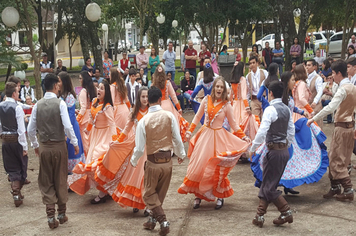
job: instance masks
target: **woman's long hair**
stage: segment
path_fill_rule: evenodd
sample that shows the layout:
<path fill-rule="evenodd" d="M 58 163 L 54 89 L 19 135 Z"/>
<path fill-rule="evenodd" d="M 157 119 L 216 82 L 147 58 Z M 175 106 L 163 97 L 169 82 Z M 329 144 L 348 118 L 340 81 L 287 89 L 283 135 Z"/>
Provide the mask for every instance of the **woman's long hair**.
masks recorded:
<path fill-rule="evenodd" d="M 290 97 L 292 93 L 289 88 L 289 82 L 293 75 L 293 73 L 289 71 L 285 71 L 287 72 L 283 72 L 281 76 L 281 80 L 283 83 L 283 89 L 284 87 L 282 98 L 282 102 L 286 105 L 288 106 L 289 98 Z"/>
<path fill-rule="evenodd" d="M 157 88 L 161 89 L 161 90 L 165 88 L 166 82 L 166 75 L 164 69 L 159 64 L 156 68 L 155 73 L 154 71 L 153 77 L 152 86 L 159 87 Z M 162 70 L 161 72 L 157 71 L 159 70 L 160 67 Z"/>
<path fill-rule="evenodd" d="M 227 51 L 227 45 L 223 45 L 222 49 L 221 49 L 220 53 L 224 51 Z"/>
<path fill-rule="evenodd" d="M 80 74 L 83 80 L 82 81 L 82 86 L 87 92 L 87 96 L 88 96 L 90 101 L 91 101 L 97 96 L 96 94 L 96 90 L 93 83 L 92 78 L 89 74 L 88 71 L 82 71 Z"/>
<path fill-rule="evenodd" d="M 238 62 L 238 64 L 234 66 L 231 72 L 231 78 L 230 83 L 232 84 L 236 84 L 240 83 L 240 78 L 244 76 L 244 63 L 242 62 Z"/>
<path fill-rule="evenodd" d="M 140 109 L 142 104 L 141 103 L 141 96 L 143 91 L 147 91 L 148 94 L 148 88 L 144 86 L 142 86 L 138 91 L 137 99 L 136 100 L 134 105 L 133 110 L 131 117 L 131 121 L 134 121 L 136 118 Z"/>
<path fill-rule="evenodd" d="M 296 66 L 294 70 L 295 81 L 297 81 L 301 80 L 305 82 L 306 82 L 307 78 L 308 78 L 305 67 L 304 68 L 304 64 L 300 64 Z"/>
<path fill-rule="evenodd" d="M 69 94 L 72 94 L 76 99 L 76 94 L 73 87 L 72 81 L 68 73 L 66 72 L 60 72 L 58 75 L 60 78 L 62 82 L 61 95 L 61 97 L 65 99 Z"/>
<path fill-rule="evenodd" d="M 104 110 L 104 109 L 107 104 L 111 104 L 109 105 L 113 106 L 113 103 L 110 89 L 110 85 L 106 79 L 105 79 L 100 83 L 104 85 L 105 93 L 103 104 L 102 110 Z M 97 107 L 99 103 L 99 98 L 98 100 L 97 98 L 96 103 L 93 104 L 94 107 Z"/>
<path fill-rule="evenodd" d="M 252 46 L 252 53 L 253 51 L 254 46 L 256 48 L 256 52 L 258 55 L 258 46 L 259 45 L 255 44 L 253 45 Z"/>
<path fill-rule="evenodd" d="M 206 84 L 212 82 L 214 79 L 214 72 L 212 68 L 210 63 L 206 65 L 205 64 L 203 71 L 204 79 L 203 77 L 203 82 Z M 209 65 L 208 67 L 206 66 Z"/>
<path fill-rule="evenodd" d="M 324 66 L 325 64 L 324 70 L 327 71 L 331 66 L 330 61 L 327 59 L 326 58 L 323 62 Z"/>
<path fill-rule="evenodd" d="M 224 90 L 221 96 L 222 101 L 224 102 L 228 100 L 228 96 L 226 84 L 224 78 L 222 76 L 218 76 L 214 81 L 211 94 L 211 99 L 212 97 L 213 103 L 216 99 L 215 94 L 215 87 L 218 81 L 222 81 L 224 89 Z"/>
<path fill-rule="evenodd" d="M 274 63 L 271 63 L 268 69 L 269 74 L 268 75 L 267 79 L 265 80 L 264 84 L 266 87 L 267 88 L 269 87 L 270 83 L 274 81 L 278 81 L 278 77 L 277 74 L 279 67 L 278 69 L 278 64 L 273 62 Z"/>
<path fill-rule="evenodd" d="M 121 75 L 122 74 L 118 72 L 116 68 L 111 68 L 110 71 L 110 77 L 111 77 L 110 81 L 112 85 L 115 81 L 116 83 L 116 88 L 118 92 L 120 95 L 121 100 L 124 101 L 127 95 L 127 89 L 125 85 L 125 83 Z"/>

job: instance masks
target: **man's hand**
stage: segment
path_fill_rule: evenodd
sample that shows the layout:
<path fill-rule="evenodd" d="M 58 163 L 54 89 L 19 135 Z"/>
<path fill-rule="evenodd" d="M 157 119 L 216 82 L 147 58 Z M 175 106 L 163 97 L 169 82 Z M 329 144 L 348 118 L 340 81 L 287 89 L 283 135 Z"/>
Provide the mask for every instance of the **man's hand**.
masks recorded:
<path fill-rule="evenodd" d="M 252 113 L 250 107 L 247 107 L 245 108 L 248 115 L 251 115 Z"/>
<path fill-rule="evenodd" d="M 191 134 L 187 133 L 186 136 L 186 142 L 189 142 L 191 137 Z"/>
<path fill-rule="evenodd" d="M 249 143 L 251 143 L 251 141 L 249 137 L 245 136 L 241 139 Z"/>
<path fill-rule="evenodd" d="M 34 148 L 36 156 L 40 157 L 38 156 L 40 156 L 39 152 L 39 148 L 35 148 L 35 150 Z"/>
<path fill-rule="evenodd" d="M 182 164 L 184 160 L 178 157 L 178 164 Z"/>
<path fill-rule="evenodd" d="M 315 121 L 313 119 L 309 119 L 307 122 L 307 126 L 311 127 L 309 126 Z"/>
<path fill-rule="evenodd" d="M 27 150 L 23 150 L 23 156 L 24 156 L 28 155 L 28 151 Z"/>
<path fill-rule="evenodd" d="M 312 109 L 315 109 L 316 105 L 314 102 L 311 104 Z"/>
<path fill-rule="evenodd" d="M 79 146 L 74 146 L 75 154 L 76 155 L 80 154 L 79 153 Z"/>
<path fill-rule="evenodd" d="M 253 158 L 251 157 L 255 155 L 255 152 L 249 152 L 250 159 L 251 158 Z"/>

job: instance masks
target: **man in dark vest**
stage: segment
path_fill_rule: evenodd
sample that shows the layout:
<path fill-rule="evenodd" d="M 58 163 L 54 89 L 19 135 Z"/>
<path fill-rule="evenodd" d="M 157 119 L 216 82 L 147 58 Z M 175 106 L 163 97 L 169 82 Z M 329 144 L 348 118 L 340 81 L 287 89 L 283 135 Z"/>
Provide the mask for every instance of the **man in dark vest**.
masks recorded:
<path fill-rule="evenodd" d="M 24 121 L 24 112 L 21 106 L 16 103 L 19 95 L 18 85 L 12 82 L 8 82 L 5 86 L 6 101 L 0 103 L 0 130 L 2 141 L 2 153 L 5 171 L 8 173 L 8 177 L 11 183 L 12 192 L 14 203 L 16 207 L 20 206 L 23 202 L 23 196 L 21 193 L 22 186 L 23 186 L 27 177 L 27 168 L 28 160 L 27 151 L 28 149 L 26 137 L 26 131 Z"/>
<path fill-rule="evenodd" d="M 171 112 L 163 110 L 160 105 L 161 104 L 162 92 L 156 87 L 152 86 L 148 92 L 149 109 L 147 114 L 138 123 L 136 131 L 136 146 L 131 161 L 132 166 L 136 166 L 139 159 L 147 148 L 147 160 L 145 164 L 144 183 L 145 192 L 143 196 L 143 199 L 148 209 L 151 210 L 151 215 L 148 221 L 143 225 L 145 229 L 152 230 L 156 227 L 156 220 L 160 225 L 160 235 L 165 235 L 169 233 L 169 223 L 163 210 L 162 205 L 169 187 L 172 174 L 171 150 L 178 156 L 178 163 L 181 164 L 186 155 L 183 144 L 181 140 L 179 128 L 178 124 L 174 116 Z"/>
<path fill-rule="evenodd" d="M 63 100 L 57 98 L 61 85 L 60 79 L 54 73 L 48 73 L 44 80 L 44 84 L 46 91 L 44 96 L 34 107 L 32 112 L 28 129 L 28 134 L 36 154 L 39 158 L 40 166 L 38 180 L 39 187 L 42 195 L 42 200 L 46 207 L 46 211 L 48 220 L 48 224 L 51 229 L 58 227 L 58 222 L 55 218 L 55 204 L 58 204 L 58 221 L 62 224 L 69 219 L 65 214 L 66 210 L 66 203 L 68 199 L 67 182 L 68 154 L 66 144 L 66 134 L 75 149 L 75 156 L 79 153 L 78 141 L 76 137 L 68 115 L 67 106 Z M 36 133 L 38 129 L 39 139 L 40 143 L 37 142 Z"/>
<path fill-rule="evenodd" d="M 131 107 L 133 107 L 137 98 L 138 91 L 141 86 L 141 84 L 137 83 L 136 80 L 136 70 L 132 68 L 132 69 L 129 70 L 129 75 L 130 81 L 127 83 L 126 84 L 128 94 L 128 98 L 131 105 Z"/>
<path fill-rule="evenodd" d="M 295 129 L 290 110 L 282 101 L 283 87 L 283 83 L 278 81 L 270 83 L 269 88 L 269 93 L 268 97 L 270 101 L 270 106 L 265 109 L 260 127 L 252 144 L 250 151 L 255 152 L 258 147 L 265 141 L 267 145 L 268 149 L 266 156 L 263 160 L 263 177 L 262 182 L 258 196 L 260 200 L 256 215 L 252 222 L 255 225 L 262 227 L 264 222 L 264 215 L 270 202 L 273 202 L 281 213 L 279 217 L 273 221 L 274 224 L 279 225 L 286 223 L 292 223 L 293 219 L 292 212 L 287 202 L 277 189 L 280 180 L 289 159 L 288 147 L 292 142 L 295 133 Z"/>

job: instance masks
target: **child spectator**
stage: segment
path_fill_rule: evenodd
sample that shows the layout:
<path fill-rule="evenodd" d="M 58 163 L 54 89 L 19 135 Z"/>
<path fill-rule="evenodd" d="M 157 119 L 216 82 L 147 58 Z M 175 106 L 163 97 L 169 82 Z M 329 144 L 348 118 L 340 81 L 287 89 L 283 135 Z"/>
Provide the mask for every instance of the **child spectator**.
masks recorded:
<path fill-rule="evenodd" d="M 30 87 L 30 82 L 26 77 L 24 80 L 24 87 L 21 89 L 20 96 L 22 102 L 25 103 L 27 99 L 27 95 L 28 96 L 31 98 L 31 102 L 35 102 L 35 96 L 33 88 Z"/>

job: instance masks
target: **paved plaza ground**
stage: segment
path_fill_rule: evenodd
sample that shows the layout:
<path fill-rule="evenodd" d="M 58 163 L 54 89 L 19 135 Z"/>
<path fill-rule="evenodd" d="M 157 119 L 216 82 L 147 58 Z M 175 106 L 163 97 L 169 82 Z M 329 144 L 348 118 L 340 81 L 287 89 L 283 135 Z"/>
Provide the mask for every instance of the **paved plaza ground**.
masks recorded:
<path fill-rule="evenodd" d="M 221 210 L 214 210 L 215 203 L 208 203 L 203 201 L 199 209 L 193 210 L 194 195 L 180 195 L 176 192 L 184 178 L 189 160 L 185 160 L 182 165 L 178 165 L 176 159 L 174 159 L 173 175 L 170 187 L 163 207 L 171 224 L 171 235 L 215 236 L 216 235 L 356 235 L 355 202 L 347 203 L 323 199 L 322 195 L 327 192 L 330 186 L 326 173 L 319 183 L 296 187 L 300 194 L 286 197 L 294 213 L 294 223 L 276 227 L 272 224 L 272 220 L 280 214 L 273 204 L 269 206 L 264 227 L 260 228 L 253 226 L 251 222 L 255 214 L 258 201 L 257 194 L 259 189 L 254 186 L 254 178 L 249 164 L 237 164 L 228 177 L 235 192 L 232 197 L 225 199 L 225 204 Z M 29 155 L 28 178 L 32 183 L 23 187 L 25 197 L 23 206 L 15 208 L 10 192 L 10 185 L 5 174 L 2 161 L 0 168 L 0 235 L 136 235 L 158 235 L 158 225 L 153 232 L 143 230 L 142 225 L 147 219 L 143 215 L 143 211 L 134 214 L 131 208 L 124 209 L 112 200 L 108 201 L 104 204 L 91 205 L 90 200 L 96 196 L 98 191 L 93 189 L 83 196 L 73 193 L 69 193 L 68 209 L 67 214 L 70 220 L 53 231 L 47 227 L 45 208 L 41 201 L 41 195 L 38 188 L 37 179 L 39 168 L 38 158 L 34 154 L 34 150 L 30 149 Z M 330 146 L 333 125 L 325 125 L 324 130 L 328 137 L 326 145 Z M 193 112 L 183 114 L 190 123 L 193 117 Z M 356 183 L 356 170 L 351 175 L 352 180 Z"/>

